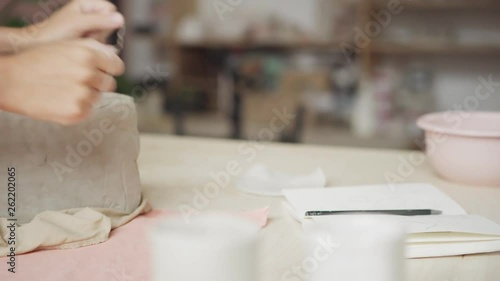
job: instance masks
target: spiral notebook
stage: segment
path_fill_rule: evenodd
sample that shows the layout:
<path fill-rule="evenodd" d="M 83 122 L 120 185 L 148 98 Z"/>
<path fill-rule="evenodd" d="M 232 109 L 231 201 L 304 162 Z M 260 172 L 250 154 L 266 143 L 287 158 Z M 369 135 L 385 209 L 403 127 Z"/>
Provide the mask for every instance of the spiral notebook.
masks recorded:
<path fill-rule="evenodd" d="M 433 186 L 428 184 L 400 184 L 396 185 L 374 185 L 366 186 L 283 190 L 287 201 L 283 204 L 292 217 L 301 222 L 316 223 L 327 223 L 330 216 L 321 216 L 309 218 L 305 217 L 305 211 L 389 210 L 412 209 L 430 209 L 442 211 L 440 215 L 410 216 L 393 216 L 393 218 L 403 225 L 408 233 L 406 255 L 409 258 L 448 256 L 483 253 L 500 251 L 500 225 L 484 217 L 469 214 L 455 201 Z"/>

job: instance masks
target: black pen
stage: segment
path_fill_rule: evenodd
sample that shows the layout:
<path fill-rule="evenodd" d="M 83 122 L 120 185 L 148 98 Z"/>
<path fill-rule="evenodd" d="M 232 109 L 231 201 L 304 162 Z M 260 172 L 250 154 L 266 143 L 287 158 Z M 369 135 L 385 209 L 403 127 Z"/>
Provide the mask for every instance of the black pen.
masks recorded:
<path fill-rule="evenodd" d="M 439 210 L 427 209 L 402 209 L 398 210 L 394 209 L 392 210 L 350 210 L 328 211 L 309 211 L 305 212 L 305 217 L 320 216 L 330 215 L 351 214 L 361 213 L 380 214 L 396 215 L 403 216 L 408 216 L 431 215 L 437 215 L 443 213 Z"/>

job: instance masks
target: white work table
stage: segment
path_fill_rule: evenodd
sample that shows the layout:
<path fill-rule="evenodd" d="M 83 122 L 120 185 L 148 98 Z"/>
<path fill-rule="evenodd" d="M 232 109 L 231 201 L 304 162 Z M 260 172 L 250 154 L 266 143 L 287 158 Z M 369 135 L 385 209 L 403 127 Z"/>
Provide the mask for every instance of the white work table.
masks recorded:
<path fill-rule="evenodd" d="M 183 203 L 192 206 L 196 188 L 201 191 L 206 184 L 213 181 L 209 174 L 225 171 L 228 163 L 236 161 L 243 171 L 256 163 L 264 163 L 272 169 L 285 172 L 306 173 L 320 166 L 326 173 L 328 186 L 344 186 L 387 183 L 385 176 L 389 173 L 401 176 L 405 182 L 420 182 L 431 183 L 454 199 L 471 214 L 479 214 L 500 223 L 500 188 L 467 186 L 447 182 L 434 175 L 428 164 L 410 165 L 414 170 L 409 169 L 398 171 L 410 157 L 410 151 L 375 150 L 317 146 L 261 143 L 256 149 L 251 143 L 240 141 L 218 140 L 198 138 L 146 135 L 142 135 L 140 156 L 138 162 L 145 196 L 155 208 L 178 210 Z M 301 264 L 303 258 L 300 225 L 289 217 L 281 207 L 282 198 L 249 195 L 236 189 L 235 184 L 238 174 L 232 176 L 229 185 L 221 190 L 220 194 L 212 199 L 204 210 L 219 210 L 230 211 L 249 210 L 270 206 L 269 224 L 262 230 L 261 273 L 262 281 L 275 281 L 288 280 L 282 275 L 294 266 Z M 408 281 L 496 281 L 500 280 L 500 253 L 476 255 L 407 260 Z M 255 158 L 251 157 L 255 151 Z"/>

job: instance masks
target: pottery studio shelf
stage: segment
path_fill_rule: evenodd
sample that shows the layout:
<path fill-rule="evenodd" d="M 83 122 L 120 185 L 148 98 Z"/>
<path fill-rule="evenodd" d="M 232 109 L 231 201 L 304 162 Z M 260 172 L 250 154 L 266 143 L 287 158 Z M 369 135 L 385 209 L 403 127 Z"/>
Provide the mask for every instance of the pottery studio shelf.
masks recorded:
<path fill-rule="evenodd" d="M 417 43 L 409 44 L 387 43 L 373 43 L 371 50 L 374 54 L 383 55 L 437 55 L 441 56 L 454 55 L 460 56 L 464 55 L 477 56 L 500 56 L 500 45 L 469 45 L 447 44 L 429 44 Z"/>

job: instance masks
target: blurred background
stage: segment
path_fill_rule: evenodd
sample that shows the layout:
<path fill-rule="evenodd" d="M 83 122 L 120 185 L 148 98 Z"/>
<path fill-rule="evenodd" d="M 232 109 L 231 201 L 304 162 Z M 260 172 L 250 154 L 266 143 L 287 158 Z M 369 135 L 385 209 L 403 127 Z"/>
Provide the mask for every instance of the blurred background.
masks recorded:
<path fill-rule="evenodd" d="M 500 110 L 500 2 L 493 0 L 379 0 L 140 0 L 113 1 L 128 20 L 122 55 L 127 65 L 127 74 L 119 78 L 119 92 L 132 96 L 136 99 L 139 115 L 139 127 L 142 132 L 283 142 L 399 149 L 421 149 L 422 132 L 415 127 L 415 119 L 428 112 L 450 110 Z M 0 18 L 3 25 L 20 26 L 41 20 L 40 11 L 46 11 L 63 0 L 14 1 L 0 0 Z"/>

